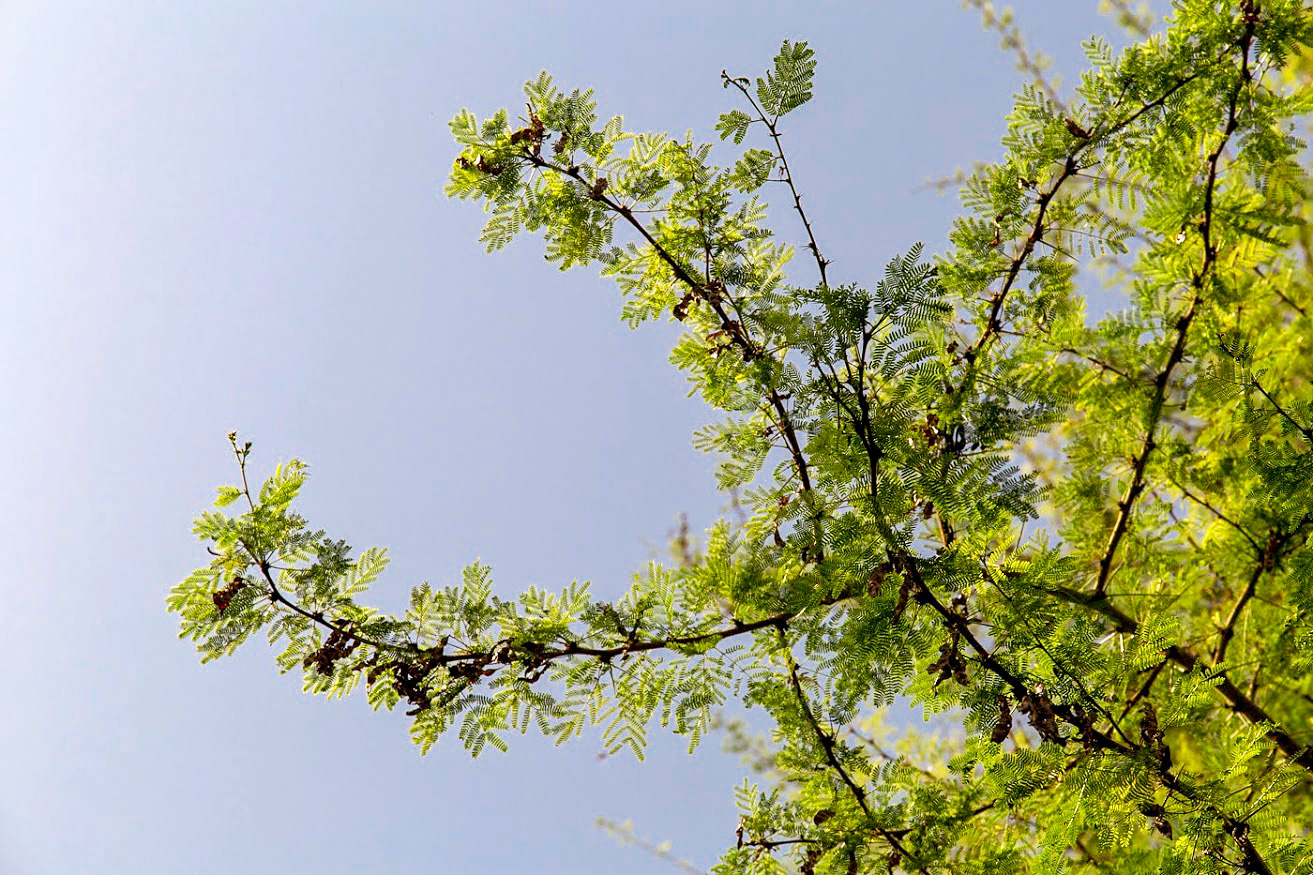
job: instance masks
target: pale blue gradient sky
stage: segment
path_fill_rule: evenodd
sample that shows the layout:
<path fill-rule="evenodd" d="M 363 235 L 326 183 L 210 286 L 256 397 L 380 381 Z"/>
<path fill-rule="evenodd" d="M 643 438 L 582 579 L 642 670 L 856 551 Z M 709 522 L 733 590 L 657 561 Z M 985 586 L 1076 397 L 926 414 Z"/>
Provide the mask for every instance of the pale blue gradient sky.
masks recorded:
<path fill-rule="evenodd" d="M 482 215 L 438 194 L 453 153 L 445 122 L 459 108 L 519 107 L 521 82 L 546 67 L 565 85 L 595 85 L 604 113 L 624 112 L 633 126 L 710 134 L 717 114 L 732 105 L 719 70 L 755 76 L 784 38 L 809 39 L 821 55 L 816 99 L 786 130 L 794 166 L 838 279 L 864 281 L 915 240 L 940 248 L 956 201 L 917 186 L 925 179 L 994 155 L 1019 74 L 957 0 L 918 3 L 756 2 L 567 3 L 9 2 L 0 7 L 0 433 L 0 539 L 5 571 L 0 587 L 0 873 L 486 873 L 673 872 L 669 865 L 617 844 L 592 825 L 598 815 L 636 820 L 639 831 L 704 866 L 733 840 L 739 764 L 711 743 L 691 759 L 657 728 L 647 763 L 598 758 L 595 737 L 558 749 L 532 736 L 472 763 L 457 743 L 443 743 L 423 759 L 406 738 L 404 718 L 303 696 L 258 641 L 235 659 L 202 667 L 162 606 L 168 586 L 206 558 L 189 532 L 191 518 L 234 473 L 223 435 L 234 427 L 254 441 L 257 471 L 295 454 L 314 466 L 303 507 L 314 522 L 357 546 L 387 545 L 394 559 L 378 598 L 393 605 L 420 579 L 446 585 L 474 557 L 490 562 L 503 592 L 588 578 L 611 595 L 663 544 L 681 511 L 702 527 L 724 505 L 688 436 L 707 416 L 665 361 L 669 328 L 630 333 L 618 323 L 619 296 L 589 270 L 561 275 L 542 261 L 537 240 L 489 257 L 475 241 Z M 1080 39 L 1113 29 L 1089 0 L 1030 0 L 1017 4 L 1027 31 L 1069 71 L 1081 69 Z"/>

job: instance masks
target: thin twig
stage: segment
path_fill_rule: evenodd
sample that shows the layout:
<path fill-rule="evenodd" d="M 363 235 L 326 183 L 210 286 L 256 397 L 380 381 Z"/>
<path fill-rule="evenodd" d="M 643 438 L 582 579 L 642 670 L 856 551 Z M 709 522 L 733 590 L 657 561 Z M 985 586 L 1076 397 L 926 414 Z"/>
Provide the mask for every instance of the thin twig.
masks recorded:
<path fill-rule="evenodd" d="M 823 256 L 818 245 L 811 223 L 801 203 L 801 197 L 798 191 L 782 145 L 781 136 L 777 126 L 778 116 L 773 119 L 768 119 L 759 104 L 740 80 L 722 71 L 722 79 L 724 83 L 731 84 L 740 91 L 758 115 L 758 120 L 764 124 L 775 145 L 776 154 L 780 162 L 783 179 L 787 184 L 793 199 L 793 205 L 803 224 L 808 238 L 807 248 L 811 251 L 818 269 L 821 285 L 828 287 L 827 266 L 831 261 Z"/>

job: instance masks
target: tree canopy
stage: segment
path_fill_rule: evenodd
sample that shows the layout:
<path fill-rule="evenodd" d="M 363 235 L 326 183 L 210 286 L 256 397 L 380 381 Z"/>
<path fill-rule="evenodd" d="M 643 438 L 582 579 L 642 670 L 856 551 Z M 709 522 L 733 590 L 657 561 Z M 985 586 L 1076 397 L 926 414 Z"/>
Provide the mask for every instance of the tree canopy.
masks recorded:
<path fill-rule="evenodd" d="M 459 147 L 445 191 L 488 211 L 482 241 L 493 251 L 523 232 L 540 233 L 560 269 L 595 264 L 620 287 L 628 323 L 675 319 L 683 329 L 670 357 L 720 419 L 695 434 L 744 512 L 638 574 L 622 599 L 597 600 L 584 584 L 498 596 L 488 567 L 472 564 L 456 585 L 414 587 L 403 615 L 371 609 L 363 598 L 387 562 L 382 550 L 355 552 L 295 511 L 307 469 L 294 460 L 251 482 L 251 443 L 230 434 L 239 478 L 194 525 L 212 559 L 173 588 L 167 603 L 206 660 L 228 655 L 257 632 L 279 646 L 278 667 L 302 674 L 306 691 L 343 697 L 361 685 L 374 708 L 404 707 L 421 751 L 451 732 L 474 754 L 531 728 L 564 742 L 595 723 L 609 748 L 641 754 L 653 722 L 699 744 L 732 699 L 764 712 L 774 729 L 766 742 L 745 737 L 760 773 L 739 789 L 739 833 L 715 873 L 1313 872 L 1313 549 L 1313 377 L 1308 176 L 1299 128 L 1309 113 L 1313 16 L 1295 0 L 1178 0 L 1166 28 L 1117 53 L 1098 39 L 1086 44 L 1089 66 L 1069 104 L 1038 83 L 1023 89 L 1007 122 L 1004 156 L 964 180 L 963 209 L 941 254 L 897 253 L 874 283 L 835 274 L 784 150 L 788 117 L 811 99 L 816 57 L 806 42 L 786 41 L 763 76 L 722 75 L 729 107 L 716 126 L 724 145 L 626 128 L 622 117 L 600 118 L 590 90 L 562 90 L 546 73 L 525 85 L 522 110 L 459 114 L 450 124 Z M 882 720 L 898 700 L 943 716 L 958 732 L 884 740 Z M 1122 307 L 1093 320 L 1085 301 L 1096 286 L 1118 292 Z M 779 225 L 767 219 L 766 192 L 792 212 Z"/>

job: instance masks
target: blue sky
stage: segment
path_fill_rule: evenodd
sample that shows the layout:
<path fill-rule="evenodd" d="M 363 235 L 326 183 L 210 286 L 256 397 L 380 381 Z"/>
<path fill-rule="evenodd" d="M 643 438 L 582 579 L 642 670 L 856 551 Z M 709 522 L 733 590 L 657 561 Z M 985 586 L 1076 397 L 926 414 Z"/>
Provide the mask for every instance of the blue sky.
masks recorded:
<path fill-rule="evenodd" d="M 521 83 L 545 67 L 564 85 L 595 86 L 603 114 L 623 113 L 633 127 L 711 134 L 716 115 L 732 105 L 718 73 L 757 74 L 784 38 L 809 40 L 820 55 L 816 100 L 786 130 L 792 164 L 837 279 L 863 282 L 918 239 L 940 248 L 957 203 L 919 183 L 994 154 L 1019 76 L 974 15 L 951 0 L 910 3 L 803 2 L 521 3 L 70 2 L 11 0 L 0 8 L 0 356 L 0 479 L 7 492 L 0 514 L 5 573 L 0 580 L 0 873 L 675 872 L 668 864 L 616 843 L 593 825 L 597 816 L 634 820 L 637 831 L 705 867 L 734 837 L 732 790 L 744 769 L 712 739 L 692 758 L 657 729 L 647 762 L 599 757 L 595 735 L 558 749 L 532 735 L 472 762 L 456 743 L 443 742 L 423 759 L 406 738 L 404 717 L 372 713 L 361 699 L 330 703 L 304 696 L 257 641 L 233 659 L 202 667 L 163 606 L 168 586 L 206 559 L 189 522 L 234 471 L 224 435 L 235 428 L 254 442 L 256 471 L 294 455 L 313 465 L 302 508 L 313 522 L 356 546 L 386 545 L 394 558 L 377 600 L 393 606 L 421 579 L 445 586 L 476 557 L 490 563 L 502 592 L 590 579 L 599 594 L 617 594 L 668 539 L 681 512 L 702 528 L 724 507 L 689 436 L 707 417 L 666 362 L 669 326 L 630 332 L 618 323 L 619 296 L 589 270 L 558 274 L 531 239 L 489 257 L 476 242 L 482 214 L 439 193 L 454 152 L 445 123 L 460 108 L 519 107 Z M 1089 0 L 1030 0 L 1016 4 L 1024 28 L 1073 79 L 1083 37 L 1115 30 Z M 779 212 L 781 236 L 797 237 L 790 215 Z"/>

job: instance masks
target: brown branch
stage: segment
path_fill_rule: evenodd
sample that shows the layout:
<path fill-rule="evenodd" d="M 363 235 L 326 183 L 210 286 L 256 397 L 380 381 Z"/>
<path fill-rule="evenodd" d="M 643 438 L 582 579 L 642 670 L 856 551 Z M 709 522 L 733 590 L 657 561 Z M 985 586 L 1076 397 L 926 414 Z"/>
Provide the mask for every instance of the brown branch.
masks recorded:
<path fill-rule="evenodd" d="M 1081 151 L 1079 147 L 1065 159 L 1061 173 L 1045 191 L 1041 192 L 1036 202 L 1038 208 L 1030 230 L 1019 252 L 1011 259 L 1001 287 L 991 298 L 991 307 L 981 334 L 962 355 L 968 366 L 961 383 L 954 392 L 962 392 L 974 378 L 976 361 L 987 345 L 1003 328 L 1000 317 L 1004 303 L 1019 275 L 1023 266 L 1044 234 L 1044 219 L 1050 204 L 1063 184 L 1075 175 L 1078 169 L 1076 155 Z"/>
<path fill-rule="evenodd" d="M 756 359 L 765 353 L 763 349 L 748 337 L 740 320 L 733 320 L 724 308 L 719 295 L 711 294 L 708 288 L 709 281 L 700 281 L 692 275 L 686 267 L 659 243 L 628 207 L 613 199 L 603 191 L 590 188 L 589 197 L 621 217 L 642 236 L 674 274 L 698 300 L 706 302 L 715 312 L 732 343 L 740 347 L 746 360 Z M 788 413 L 778 392 L 772 391 L 767 399 L 780 420 L 788 451 L 798 472 L 803 491 L 809 493 L 813 491 L 808 464 Z M 564 167 L 546 159 L 529 148 L 523 156 L 532 166 L 570 177 L 588 186 L 577 166 Z"/>
<path fill-rule="evenodd" d="M 1297 421 L 1262 385 L 1256 378 L 1251 378 L 1250 383 L 1255 387 L 1280 415 L 1284 419 L 1304 436 L 1306 440 L 1313 442 L 1313 430 Z"/>
<path fill-rule="evenodd" d="M 1275 294 L 1285 303 L 1304 317 L 1308 316 L 1307 311 L 1289 297 L 1277 286 L 1275 282 L 1264 273 L 1259 266 L 1255 265 L 1253 268 L 1259 277 L 1269 284 Z"/>
<path fill-rule="evenodd" d="M 1015 610 L 1015 606 L 1007 592 L 994 578 L 992 574 L 985 573 L 985 578 L 1014 609 L 1018 617 L 1020 617 L 1030 633 L 1031 640 L 1046 657 L 1057 672 L 1067 677 L 1076 687 L 1091 707 L 1108 720 L 1111 729 L 1115 731 L 1129 747 L 1134 744 L 1121 728 L 1120 721 L 1112 716 L 1098 699 L 1085 685 L 1077 674 L 1066 668 L 1042 641 L 1039 635 L 1035 633 L 1023 611 Z"/>
<path fill-rule="evenodd" d="M 1135 378 L 1125 371 L 1100 359 L 1094 357 L 1081 352 L 1071 347 L 1064 347 L 1057 351 L 1079 357 L 1098 367 L 1101 371 L 1113 373 L 1129 381 L 1133 382 Z"/>
<path fill-rule="evenodd" d="M 1121 714 L 1119 719 L 1124 719 L 1136 705 L 1141 700 L 1148 695 L 1160 673 L 1166 665 L 1165 661 L 1157 663 L 1151 671 L 1149 676 L 1137 691 L 1126 703 Z"/>
<path fill-rule="evenodd" d="M 1206 804 L 1207 808 L 1221 820 L 1227 833 L 1236 842 L 1244 856 L 1244 871 L 1258 875 L 1272 875 L 1272 870 L 1257 849 L 1250 838 L 1248 825 L 1244 820 L 1234 817 L 1215 805 Z M 1168 789 L 1192 801 L 1198 801 L 1197 795 L 1169 771 L 1159 772 L 1159 778 Z"/>
<path fill-rule="evenodd" d="M 797 664 L 788 653 L 789 675 L 790 683 L 795 692 L 801 711 L 815 734 L 828 762 L 851 793 L 865 816 L 870 819 L 872 814 L 867 802 L 865 792 L 858 786 L 837 757 L 834 750 L 837 743 L 835 737 L 821 726 L 813 711 L 801 686 Z M 787 642 L 782 628 L 780 632 L 781 646 L 787 650 Z"/>
<path fill-rule="evenodd" d="M 782 144 L 781 137 L 776 124 L 777 119 L 768 119 L 760 106 L 740 80 L 730 76 L 722 69 L 722 84 L 731 84 L 743 94 L 758 116 L 758 120 L 765 125 L 775 145 L 776 153 L 781 165 L 783 179 L 787 184 L 793 199 L 793 205 L 803 224 L 808 238 L 807 247 L 812 253 L 818 269 L 821 285 L 828 288 L 827 267 L 831 260 L 824 257 L 821 253 L 809 219 L 801 203 L 801 197 L 796 187 Z"/>
<path fill-rule="evenodd" d="M 791 838 L 793 839 L 755 840 L 746 840 L 742 843 L 744 847 L 757 847 L 767 850 L 771 850 L 777 847 L 799 844 L 812 844 L 817 842 L 817 839 L 799 838 Z"/>
<path fill-rule="evenodd" d="M 809 467 L 787 410 L 784 405 L 784 398 L 774 388 L 767 397 L 778 418 L 778 423 L 799 478 L 804 493 L 813 493 L 813 488 L 809 474 Z"/>
<path fill-rule="evenodd" d="M 1044 221 L 1047 210 L 1060 187 L 1069 179 L 1077 175 L 1081 168 L 1077 160 L 1078 156 L 1102 138 L 1113 135 L 1131 124 L 1142 115 L 1164 104 L 1170 97 L 1187 84 L 1202 75 L 1203 70 L 1199 70 L 1180 79 L 1158 97 L 1142 106 L 1134 112 L 1103 130 L 1095 130 L 1065 157 L 1062 171 L 1049 188 L 1040 194 L 1036 201 L 1038 209 L 1030 230 L 1019 252 L 1010 262 L 1002 286 L 991 298 L 991 308 L 982 333 L 962 355 L 968 366 L 960 384 L 956 387 L 955 392 L 963 392 L 975 378 L 976 363 L 986 345 L 1003 330 L 1000 316 L 1006 299 L 1036 244 L 1042 241 L 1045 230 Z"/>
<path fill-rule="evenodd" d="M 1213 665 L 1219 665 L 1224 662 L 1229 645 L 1235 633 L 1236 626 L 1245 608 L 1254 595 L 1259 580 L 1265 572 L 1271 570 L 1275 565 L 1276 558 L 1282 545 L 1282 540 L 1273 529 L 1269 534 L 1266 547 L 1263 552 L 1260 563 L 1254 568 L 1244 591 L 1234 605 L 1219 634 L 1219 639 L 1212 656 Z"/>
<path fill-rule="evenodd" d="M 797 664 L 788 650 L 787 639 L 782 626 L 779 630 L 780 643 L 789 666 L 789 678 L 803 715 L 815 734 L 828 762 L 852 794 L 868 821 L 873 817 L 865 793 L 856 783 L 836 755 L 834 749 L 838 743 L 834 734 L 826 731 L 814 714 L 800 681 Z M 878 825 L 872 824 L 874 831 L 906 860 L 917 860 L 900 841 L 899 833 Z M 924 875 L 931 875 L 924 865 L 916 863 L 916 869 Z"/>
<path fill-rule="evenodd" d="M 347 625 L 335 623 L 320 612 L 308 611 L 284 595 L 272 577 L 270 560 L 257 545 L 239 541 L 248 558 L 259 570 L 268 589 L 267 594 L 271 604 L 284 605 L 295 613 L 330 631 L 349 637 L 358 643 L 373 647 L 378 651 L 409 652 L 417 649 L 410 646 L 390 645 L 358 634 Z M 257 510 L 250 490 L 246 465 L 251 445 L 248 441 L 241 449 L 237 444 L 237 432 L 231 432 L 228 436 L 238 463 L 242 485 L 241 494 L 245 496 L 252 514 Z"/>
<path fill-rule="evenodd" d="M 1214 507 L 1204 499 L 1195 495 L 1182 485 L 1169 477 L 1170 482 L 1188 499 L 1205 508 L 1220 520 L 1228 524 L 1238 532 L 1254 547 L 1256 554 L 1260 555 L 1264 554 L 1264 548 L 1260 546 L 1256 539 L 1242 526 Z"/>
<path fill-rule="evenodd" d="M 1184 358 L 1186 337 L 1197 311 L 1199 287 L 1196 283 L 1196 291 L 1185 314 L 1177 320 L 1177 336 L 1167 362 L 1154 379 L 1154 395 L 1149 408 L 1147 433 L 1133 462 L 1131 480 L 1118 503 L 1118 512 L 1107 542 L 1098 562 L 1098 571 L 1095 583 L 1095 596 L 1104 596 L 1110 578 L 1113 560 L 1120 543 L 1128 528 L 1133 507 L 1145 486 L 1144 479 L 1149 458 L 1156 446 L 1156 431 L 1161 418 L 1172 371 Z M 1206 263 L 1211 269 L 1211 256 Z"/>
<path fill-rule="evenodd" d="M 944 605 L 932 592 L 920 572 L 917 557 L 901 551 L 896 554 L 899 569 L 913 581 L 915 601 L 929 606 L 938 613 L 952 634 L 965 641 L 975 653 L 980 665 L 993 673 L 1007 684 L 1015 699 L 1019 701 L 1033 692 L 1022 677 L 1001 663 L 993 654 L 973 633 L 971 619 Z M 1132 747 L 1124 745 L 1080 719 L 1071 706 L 1055 703 L 1051 706 L 1055 716 L 1079 730 L 1084 735 L 1088 730 L 1088 742 L 1101 749 L 1127 754 L 1133 751 Z M 1057 743 L 1063 743 L 1067 739 L 1056 739 Z"/>
<path fill-rule="evenodd" d="M 1259 704 L 1236 686 L 1224 672 L 1220 672 L 1187 647 L 1174 644 L 1164 649 L 1167 659 L 1189 672 L 1196 670 L 1207 676 L 1220 678 L 1216 689 L 1226 702 L 1229 709 L 1241 716 L 1253 726 L 1266 726 L 1265 735 L 1290 759 L 1313 774 L 1313 749 L 1300 743 L 1277 723 Z M 1047 588 L 1046 592 L 1071 603 L 1085 606 L 1111 620 L 1116 631 L 1128 634 L 1137 634 L 1139 626 L 1138 622 L 1106 598 L 1063 588 Z"/>
<path fill-rule="evenodd" d="M 402 653 L 408 655 L 420 655 L 420 649 L 415 645 L 407 644 L 390 644 L 359 634 L 348 625 L 335 622 L 321 612 L 309 611 L 286 596 L 279 588 L 272 577 L 270 564 L 266 560 L 255 556 L 247 545 L 242 546 L 258 567 L 268 589 L 267 594 L 272 604 L 285 606 L 293 612 L 328 630 L 350 638 L 360 644 L 375 648 L 379 652 Z"/>
<path fill-rule="evenodd" d="M 1271 875 L 1271 870 L 1249 838 L 1248 828 L 1244 821 L 1236 818 L 1214 805 L 1203 800 L 1171 772 L 1169 763 L 1160 756 L 1153 756 L 1149 765 L 1158 779 L 1165 787 L 1183 797 L 1206 807 L 1222 821 L 1228 835 L 1233 838 L 1245 856 L 1246 864 L 1251 872 Z M 918 600 L 933 607 L 981 656 L 981 662 L 1017 691 L 1020 680 L 1000 665 L 970 632 L 968 619 L 945 607 L 925 586 L 916 574 L 919 589 Z M 1129 756 L 1141 756 L 1152 749 L 1142 745 L 1123 746 L 1105 734 L 1090 728 L 1089 739 L 1092 745 L 1101 749 Z M 1070 707 L 1054 703 L 1051 708 L 1055 716 L 1080 728 L 1080 722 Z M 1127 623 L 1134 627 L 1135 621 L 1118 610 L 1105 599 L 1099 603 L 1119 615 L 1121 623 Z M 1176 662 L 1177 657 L 1188 652 L 1174 646 L 1167 654 Z M 1083 603 L 1094 606 L 1089 597 L 1079 593 L 1073 593 Z M 1262 722 L 1272 723 L 1265 714 Z M 1223 685 L 1230 684 L 1223 675 Z M 1273 731 L 1268 731 L 1268 736 L 1273 738 Z M 1311 752 L 1304 750 L 1306 757 Z"/>
<path fill-rule="evenodd" d="M 1212 237 L 1214 215 L 1213 202 L 1221 155 L 1238 126 L 1238 102 L 1240 93 L 1250 80 L 1248 57 L 1254 34 L 1256 23 L 1252 16 L 1246 15 L 1246 28 L 1238 44 L 1242 54 L 1241 76 L 1231 93 L 1223 135 L 1207 158 L 1207 176 L 1204 187 L 1203 215 L 1199 227 L 1203 242 L 1204 260 L 1192 277 L 1191 286 L 1193 291 L 1188 309 L 1176 322 L 1176 338 L 1167 361 L 1155 378 L 1155 389 L 1148 413 L 1146 434 L 1139 452 L 1133 462 L 1131 480 L 1118 504 L 1118 511 L 1113 528 L 1099 560 L 1094 592 L 1096 597 L 1102 597 L 1107 589 L 1116 552 L 1128 528 L 1133 508 L 1144 487 L 1144 478 L 1149 458 L 1156 446 L 1156 432 L 1161 418 L 1172 373 L 1176 366 L 1184 359 L 1186 340 L 1209 276 L 1213 273 L 1217 258 L 1217 250 Z"/>

